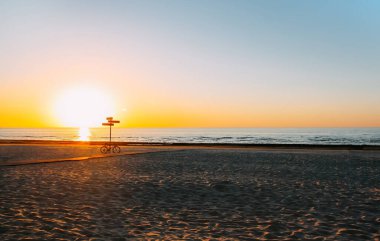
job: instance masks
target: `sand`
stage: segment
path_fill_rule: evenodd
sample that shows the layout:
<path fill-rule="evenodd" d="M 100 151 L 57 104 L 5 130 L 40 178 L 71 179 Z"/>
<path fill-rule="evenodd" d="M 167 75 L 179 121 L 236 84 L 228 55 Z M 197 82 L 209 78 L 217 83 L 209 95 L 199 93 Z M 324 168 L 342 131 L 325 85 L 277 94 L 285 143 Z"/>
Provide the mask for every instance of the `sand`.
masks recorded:
<path fill-rule="evenodd" d="M 124 146 L 120 146 L 122 152 L 118 153 L 111 153 L 101 154 L 100 149 L 101 145 L 64 144 L 54 144 L 54 142 L 46 142 L 49 144 L 0 144 L 0 166 L 8 166 L 29 164 L 42 163 L 66 161 L 81 161 L 96 158 L 132 154 L 178 150 L 182 147 L 172 147 L 150 146 L 132 146 L 128 147 Z"/>
<path fill-rule="evenodd" d="M 268 150 L 232 149 L 211 149 L 189 149 L 89 159 L 85 161 L 46 163 L 36 165 L 0 166 L 0 240 L 166 240 L 380 240 L 380 151 Z"/>

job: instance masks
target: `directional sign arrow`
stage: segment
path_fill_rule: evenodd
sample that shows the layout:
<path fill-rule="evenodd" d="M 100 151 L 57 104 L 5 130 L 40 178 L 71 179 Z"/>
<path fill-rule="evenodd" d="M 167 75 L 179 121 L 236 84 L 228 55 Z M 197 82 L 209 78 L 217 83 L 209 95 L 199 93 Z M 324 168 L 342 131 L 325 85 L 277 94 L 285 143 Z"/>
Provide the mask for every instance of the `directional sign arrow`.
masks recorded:
<path fill-rule="evenodd" d="M 113 117 L 107 117 L 106 120 L 107 118 L 107 123 L 102 123 L 102 126 L 109 126 L 109 141 L 111 145 L 112 136 L 111 133 L 112 133 L 111 130 L 112 128 L 110 127 L 114 126 L 115 123 L 120 123 L 120 121 L 118 120 L 113 120 Z"/>

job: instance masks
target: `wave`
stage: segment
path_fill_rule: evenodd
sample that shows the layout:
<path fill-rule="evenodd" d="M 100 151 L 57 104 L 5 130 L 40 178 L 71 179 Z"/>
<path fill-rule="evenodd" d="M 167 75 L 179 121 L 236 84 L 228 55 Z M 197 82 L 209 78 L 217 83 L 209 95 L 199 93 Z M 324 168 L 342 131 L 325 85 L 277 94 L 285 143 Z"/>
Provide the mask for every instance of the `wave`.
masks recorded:
<path fill-rule="evenodd" d="M 160 129 L 146 128 L 137 128 L 133 129 L 125 128 L 114 128 L 112 139 L 118 141 L 137 142 L 180 143 L 205 143 L 268 144 L 297 144 L 358 145 L 380 145 L 380 128 L 301 128 L 297 129 L 277 128 L 228 128 L 224 129 L 208 128 L 189 128 L 185 129 L 167 128 Z M 78 130 L 74 128 L 50 129 L 34 129 L 0 128 L 0 139 L 27 140 L 78 140 L 80 136 Z M 108 130 L 100 128 L 93 128 L 89 140 L 96 141 L 104 141 L 109 139 Z"/>

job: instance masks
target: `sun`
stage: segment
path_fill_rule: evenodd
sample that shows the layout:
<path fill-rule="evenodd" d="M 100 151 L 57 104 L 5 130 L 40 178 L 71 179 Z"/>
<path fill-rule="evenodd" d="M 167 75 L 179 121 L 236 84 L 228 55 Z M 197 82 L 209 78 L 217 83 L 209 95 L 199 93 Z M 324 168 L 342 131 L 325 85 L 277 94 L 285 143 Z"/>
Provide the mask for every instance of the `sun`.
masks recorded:
<path fill-rule="evenodd" d="M 55 114 L 60 124 L 66 127 L 79 127 L 86 128 L 99 126 L 106 117 L 114 115 L 114 104 L 109 96 L 104 92 L 102 90 L 91 87 L 85 87 L 77 87 L 63 91 L 57 98 L 54 107 Z"/>

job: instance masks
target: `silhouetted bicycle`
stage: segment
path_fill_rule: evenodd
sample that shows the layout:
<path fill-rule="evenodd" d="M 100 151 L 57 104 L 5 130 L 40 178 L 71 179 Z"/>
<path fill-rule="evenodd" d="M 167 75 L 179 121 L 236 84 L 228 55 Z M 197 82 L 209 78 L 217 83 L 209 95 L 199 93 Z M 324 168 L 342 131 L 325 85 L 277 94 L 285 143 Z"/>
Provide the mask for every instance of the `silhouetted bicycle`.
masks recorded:
<path fill-rule="evenodd" d="M 114 153 L 120 153 L 121 150 L 119 146 L 114 144 L 107 144 L 103 145 L 100 149 L 101 153 L 103 153 L 104 154 L 113 152 Z"/>

